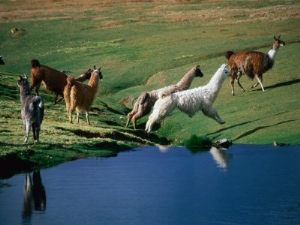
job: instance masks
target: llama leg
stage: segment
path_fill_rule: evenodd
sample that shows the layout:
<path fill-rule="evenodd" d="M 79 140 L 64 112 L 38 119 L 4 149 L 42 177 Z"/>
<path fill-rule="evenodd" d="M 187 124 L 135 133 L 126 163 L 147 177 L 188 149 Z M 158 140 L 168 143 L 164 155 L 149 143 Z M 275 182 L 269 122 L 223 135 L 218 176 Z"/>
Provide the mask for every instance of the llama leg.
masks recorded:
<path fill-rule="evenodd" d="M 25 138 L 24 143 L 27 143 L 29 136 L 30 131 L 30 127 L 31 121 L 26 121 L 25 124 Z"/>
<path fill-rule="evenodd" d="M 59 97 L 61 98 L 57 99 L 58 98 L 58 94 L 56 98 L 55 104 L 59 102 L 64 98 L 61 96 Z"/>
<path fill-rule="evenodd" d="M 233 97 L 235 95 L 234 92 L 234 79 L 233 74 L 230 78 L 230 81 L 232 93 Z"/>
<path fill-rule="evenodd" d="M 128 127 L 130 120 L 131 122 L 132 117 L 134 114 L 134 113 L 132 110 L 131 112 L 127 114 L 127 121 L 125 127 Z"/>
<path fill-rule="evenodd" d="M 52 104 L 55 105 L 56 105 L 57 97 L 58 99 L 58 94 L 56 93 L 54 93 L 54 100 Z"/>
<path fill-rule="evenodd" d="M 36 139 L 36 124 L 34 123 L 32 123 L 32 128 L 33 136 L 34 142 Z"/>
<path fill-rule="evenodd" d="M 262 75 L 256 75 L 257 80 L 258 82 L 250 88 L 255 88 L 259 83 L 261 87 L 263 92 L 265 91 L 265 90 L 262 83 L 263 80 Z"/>
<path fill-rule="evenodd" d="M 89 113 L 87 109 L 86 112 L 86 120 L 88 125 L 90 125 L 89 117 Z"/>
<path fill-rule="evenodd" d="M 221 118 L 216 110 L 216 109 L 211 106 L 209 107 L 204 108 L 206 109 L 202 109 L 203 114 L 213 119 L 219 123 L 219 124 L 223 124 L 225 123 Z"/>
<path fill-rule="evenodd" d="M 36 141 L 39 142 L 39 138 L 40 126 L 37 126 L 36 129 Z"/>
<path fill-rule="evenodd" d="M 153 126 L 156 121 L 151 115 L 150 115 L 148 120 L 146 124 L 145 131 L 149 134 L 151 131 Z"/>
<path fill-rule="evenodd" d="M 132 117 L 132 120 L 135 131 L 136 129 L 136 121 L 141 118 L 145 115 L 149 113 L 148 112 L 144 113 L 145 112 L 141 111 L 137 113 Z"/>
<path fill-rule="evenodd" d="M 73 122 L 72 121 L 72 114 L 74 109 L 72 108 L 70 108 L 68 112 L 69 117 L 69 121 L 72 125 Z"/>
<path fill-rule="evenodd" d="M 133 110 L 129 113 L 127 115 L 127 121 L 125 126 L 128 127 L 129 123 L 134 115 L 139 111 L 139 103 L 137 103 L 141 100 L 137 99 L 139 100 L 135 103 Z"/>
<path fill-rule="evenodd" d="M 38 94 L 41 83 L 41 81 L 37 81 L 35 84 L 34 80 L 30 87 L 30 89 L 33 89 L 34 86 L 34 91 L 37 97 L 39 94 Z"/>
<path fill-rule="evenodd" d="M 239 75 L 236 79 L 236 81 L 239 86 L 242 90 L 244 93 L 245 91 L 240 82 L 239 81 L 240 77 Z"/>
<path fill-rule="evenodd" d="M 77 115 L 76 119 L 77 123 L 79 123 L 80 111 L 77 109 L 76 108 Z"/>

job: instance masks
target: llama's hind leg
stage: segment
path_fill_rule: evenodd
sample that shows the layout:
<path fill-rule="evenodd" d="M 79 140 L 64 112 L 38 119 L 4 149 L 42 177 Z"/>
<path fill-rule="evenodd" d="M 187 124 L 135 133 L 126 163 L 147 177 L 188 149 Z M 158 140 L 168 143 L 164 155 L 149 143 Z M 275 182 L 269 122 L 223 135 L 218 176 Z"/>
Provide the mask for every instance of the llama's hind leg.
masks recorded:
<path fill-rule="evenodd" d="M 211 106 L 209 107 L 208 107 L 204 109 L 202 109 L 203 114 L 213 119 L 219 123 L 219 124 L 223 124 L 226 122 L 224 121 L 223 121 L 216 110 L 216 109 Z"/>
<path fill-rule="evenodd" d="M 131 111 L 131 112 L 127 114 L 127 121 L 125 127 L 129 127 L 128 126 L 135 112 Z"/>
<path fill-rule="evenodd" d="M 87 109 L 86 112 L 86 120 L 88 125 L 90 125 L 89 117 L 89 113 Z"/>
<path fill-rule="evenodd" d="M 72 118 L 72 114 L 74 110 L 75 109 L 69 108 L 68 113 L 69 118 L 69 122 L 72 124 L 73 123 Z"/>
<path fill-rule="evenodd" d="M 40 127 L 37 123 L 33 123 L 32 126 L 34 140 L 37 142 L 39 142 L 39 137 Z"/>
<path fill-rule="evenodd" d="M 29 136 L 31 125 L 30 127 L 31 121 L 25 121 L 24 125 L 25 124 L 24 130 L 25 128 L 25 136 L 24 143 L 27 143 Z"/>

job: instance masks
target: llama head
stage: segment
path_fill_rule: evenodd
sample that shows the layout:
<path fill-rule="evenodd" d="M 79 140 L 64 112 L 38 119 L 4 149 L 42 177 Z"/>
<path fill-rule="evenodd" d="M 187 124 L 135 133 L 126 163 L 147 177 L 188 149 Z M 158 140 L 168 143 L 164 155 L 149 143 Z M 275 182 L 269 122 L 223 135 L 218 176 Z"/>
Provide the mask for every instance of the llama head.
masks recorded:
<path fill-rule="evenodd" d="M 24 88 L 28 88 L 29 90 L 29 85 L 28 78 L 26 74 L 24 74 L 24 79 L 20 74 L 19 77 L 20 79 L 17 84 L 21 89 L 21 87 Z"/>
<path fill-rule="evenodd" d="M 40 67 L 40 62 L 36 59 L 32 59 L 31 62 L 31 67 L 33 68 Z"/>
<path fill-rule="evenodd" d="M 231 74 L 227 67 L 227 64 L 222 64 L 220 68 L 219 67 L 219 71 L 221 71 L 224 76 L 227 77 L 231 76 Z"/>
<path fill-rule="evenodd" d="M 5 63 L 3 60 L 3 56 L 0 56 L 0 65 L 4 65 Z"/>
<path fill-rule="evenodd" d="M 285 44 L 285 42 L 281 40 L 280 41 L 280 36 L 282 35 L 279 35 L 277 39 L 274 35 L 274 42 L 271 48 L 273 48 L 277 49 L 281 46 L 284 46 Z"/>
<path fill-rule="evenodd" d="M 197 65 L 195 68 L 195 77 L 203 77 L 203 74 L 200 69 L 200 65 Z"/>
<path fill-rule="evenodd" d="M 91 74 L 97 73 L 97 74 L 99 78 L 99 79 L 103 79 L 103 77 L 101 72 L 101 68 L 100 66 L 97 70 L 96 67 L 96 65 L 94 65 L 94 68 Z"/>

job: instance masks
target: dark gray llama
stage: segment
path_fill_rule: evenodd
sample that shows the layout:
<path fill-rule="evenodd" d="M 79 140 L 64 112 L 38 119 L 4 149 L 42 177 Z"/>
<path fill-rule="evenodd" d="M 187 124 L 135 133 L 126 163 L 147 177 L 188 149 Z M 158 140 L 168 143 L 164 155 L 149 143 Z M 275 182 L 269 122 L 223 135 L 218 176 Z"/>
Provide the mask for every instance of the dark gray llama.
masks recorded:
<path fill-rule="evenodd" d="M 18 80 L 18 85 L 20 89 L 21 112 L 21 114 L 25 131 L 25 138 L 24 143 L 27 143 L 31 127 L 32 125 L 33 133 L 33 137 L 35 141 L 39 142 L 39 138 L 40 126 L 41 126 L 44 115 L 44 103 L 43 99 L 39 96 L 36 96 L 30 95 L 30 88 L 28 80 L 26 74 L 23 79 L 21 75 L 19 82 Z"/>

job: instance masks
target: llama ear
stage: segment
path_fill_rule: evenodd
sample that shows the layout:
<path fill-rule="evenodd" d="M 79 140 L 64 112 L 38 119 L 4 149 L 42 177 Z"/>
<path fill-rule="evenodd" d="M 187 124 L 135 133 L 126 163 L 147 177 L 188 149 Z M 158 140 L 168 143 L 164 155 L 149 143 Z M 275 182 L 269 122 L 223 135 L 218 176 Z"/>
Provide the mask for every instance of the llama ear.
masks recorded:
<path fill-rule="evenodd" d="M 279 40 L 281 36 L 280 34 L 277 39 Z"/>
<path fill-rule="evenodd" d="M 94 70 L 96 70 L 96 65 L 94 65 Z"/>
<path fill-rule="evenodd" d="M 20 81 L 23 80 L 23 77 L 20 75 L 19 74 Z"/>
<path fill-rule="evenodd" d="M 24 74 L 24 79 L 28 79 L 28 78 L 27 74 Z"/>

